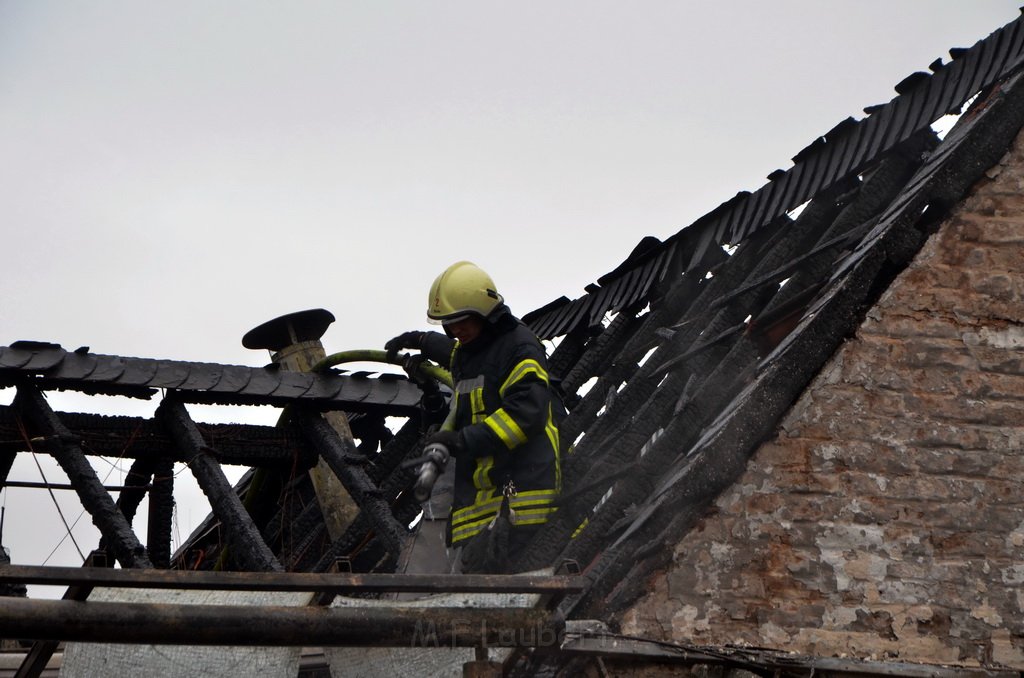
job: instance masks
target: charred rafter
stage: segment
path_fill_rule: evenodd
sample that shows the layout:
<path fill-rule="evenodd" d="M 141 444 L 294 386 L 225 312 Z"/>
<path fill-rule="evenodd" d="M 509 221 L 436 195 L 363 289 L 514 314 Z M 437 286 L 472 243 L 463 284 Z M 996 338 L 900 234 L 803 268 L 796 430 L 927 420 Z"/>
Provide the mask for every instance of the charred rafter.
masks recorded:
<path fill-rule="evenodd" d="M 407 537 L 407 531 L 395 518 L 391 510 L 390 504 L 362 466 L 351 462 L 360 460 L 360 455 L 353 445 L 339 436 L 321 415 L 315 412 L 300 411 L 295 414 L 295 422 L 310 443 L 324 459 L 362 510 L 377 537 L 381 540 L 392 557 L 397 558 Z"/>
<path fill-rule="evenodd" d="M 75 487 L 84 508 L 88 511 L 119 562 L 125 567 L 152 567 L 145 549 L 132 530 L 130 525 L 100 481 L 75 438 L 64 426 L 38 390 L 32 384 L 21 384 L 15 399 L 15 406 L 23 415 L 34 433 L 53 439 L 55 443 L 51 452 Z"/>
<path fill-rule="evenodd" d="M 245 569 L 264 571 L 278 571 L 283 569 L 267 545 L 213 456 L 198 429 L 181 402 L 169 396 L 161 404 L 157 411 L 157 417 L 167 428 L 170 434 L 188 458 L 188 464 L 203 491 L 209 500 L 214 513 L 220 520 L 226 534 L 232 557 Z"/>

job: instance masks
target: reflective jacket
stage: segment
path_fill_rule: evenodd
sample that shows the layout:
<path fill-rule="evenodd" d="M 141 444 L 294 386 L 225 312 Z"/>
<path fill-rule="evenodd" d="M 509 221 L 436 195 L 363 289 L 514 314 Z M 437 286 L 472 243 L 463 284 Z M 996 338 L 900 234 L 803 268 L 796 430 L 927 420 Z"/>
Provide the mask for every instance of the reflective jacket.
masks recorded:
<path fill-rule="evenodd" d="M 439 333 L 427 333 L 421 344 L 425 355 L 451 370 L 455 385 L 453 400 L 455 426 L 464 444 L 462 456 L 456 459 L 454 498 L 449 526 L 451 543 L 455 545 L 483 531 L 499 511 L 505 488 L 510 481 L 515 493 L 510 499 L 510 506 L 514 512 L 514 526 L 543 524 L 555 510 L 554 502 L 561 489 L 558 422 L 563 416 L 560 401 L 552 396 L 543 347 L 533 333 L 503 305 L 490 314 L 482 335 L 465 345 Z"/>

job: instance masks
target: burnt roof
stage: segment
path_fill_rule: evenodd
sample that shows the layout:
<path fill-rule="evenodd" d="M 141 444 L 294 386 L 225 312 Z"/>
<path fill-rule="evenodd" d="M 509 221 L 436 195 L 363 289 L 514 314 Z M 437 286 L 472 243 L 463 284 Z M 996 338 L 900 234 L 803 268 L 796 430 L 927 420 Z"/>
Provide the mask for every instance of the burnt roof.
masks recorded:
<path fill-rule="evenodd" d="M 901 80 L 895 97 L 860 121 L 846 119 L 796 153 L 792 169 L 773 172 L 763 188 L 733 198 L 667 239 L 644 238 L 626 259 L 575 300 L 562 297 L 524 317 L 542 338 L 558 340 L 550 362 L 570 410 L 561 433 L 574 450 L 564 458 L 564 492 L 558 512 L 517 560 L 518 569 L 532 569 L 574 560 L 585 569 L 589 589 L 562 606 L 570 616 L 611 618 L 642 595 L 647 575 L 668 562 L 672 544 L 688 531 L 717 495 L 739 476 L 749 458 L 890 282 L 905 267 L 941 219 L 1000 158 L 1024 125 L 1024 20 L 1017 19 L 966 50 L 952 51 L 953 61 Z M 362 468 L 357 495 L 377 503 L 398 498 L 410 480 L 400 461 L 416 452 L 420 429 L 416 416 L 395 436 L 381 431 L 384 414 L 413 413 L 420 391 L 411 381 L 334 374 L 308 375 L 276 370 L 93 355 L 46 344 L 17 344 L 0 349 L 0 384 L 144 395 L 163 387 L 192 402 L 300 404 L 365 412 L 371 421 L 357 434 L 367 449 L 342 453 L 339 461 Z M 285 482 L 290 503 L 260 522 L 262 533 L 287 569 L 323 569 L 334 557 L 353 557 L 353 568 L 373 569 L 387 562 L 369 521 L 358 522 L 342 539 L 330 543 L 307 481 L 296 477 Z M 941 140 L 931 129 L 932 121 L 973 101 L 954 128 Z M 395 519 L 407 522 L 414 505 L 394 502 Z M 73 430 L 100 425 L 66 416 Z M 291 434 L 258 431 L 263 442 Z M 310 429 L 310 418 L 296 420 Z"/>
<path fill-rule="evenodd" d="M 385 415 L 407 416 L 418 411 L 421 389 L 403 377 L 396 375 L 343 374 L 333 371 L 304 373 L 282 370 L 275 363 L 264 367 L 254 367 L 94 354 L 85 349 L 68 351 L 53 343 L 19 341 L 0 349 L 0 387 L 14 386 L 28 378 L 43 389 L 64 389 L 92 393 L 150 398 L 160 389 L 174 392 L 186 402 L 228 405 L 271 405 L 281 407 L 295 403 L 322 410 L 369 411 Z"/>
<path fill-rule="evenodd" d="M 518 562 L 525 569 L 569 559 L 578 562 L 590 580 L 590 588 L 565 609 L 573 616 L 609 618 L 639 599 L 651 573 L 667 564 L 673 545 L 692 527 L 718 494 L 738 478 L 752 454 L 893 279 L 905 267 L 941 219 L 1002 156 L 1024 124 L 1024 85 L 1020 84 L 1024 25 L 1019 19 L 984 39 L 929 77 L 913 77 L 899 84 L 901 94 L 860 123 L 842 123 L 796 156 L 794 167 L 755 193 L 739 195 L 658 246 L 648 242 L 644 254 L 580 298 L 547 307 L 527 317 L 539 332 L 565 335 L 552 357 L 573 408 L 561 430 L 576 446 L 564 465 L 566 491 L 560 510 Z M 979 95 L 942 140 L 929 127 L 933 119 Z M 652 266 L 666 271 L 652 285 L 642 281 Z M 805 207 L 791 217 L 784 212 L 809 198 Z M 609 310 L 616 314 L 611 322 L 601 320 Z"/>

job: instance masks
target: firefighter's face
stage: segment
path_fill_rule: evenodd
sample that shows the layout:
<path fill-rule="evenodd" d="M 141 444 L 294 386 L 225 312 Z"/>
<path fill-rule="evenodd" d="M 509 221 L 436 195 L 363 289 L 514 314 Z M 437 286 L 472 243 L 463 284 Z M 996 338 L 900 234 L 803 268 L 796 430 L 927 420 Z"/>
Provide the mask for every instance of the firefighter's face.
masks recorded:
<path fill-rule="evenodd" d="M 471 315 L 462 319 L 449 323 L 445 323 L 443 326 L 446 333 L 457 340 L 462 344 L 468 344 L 477 338 L 480 334 L 484 326 L 484 320 L 477 316 Z"/>

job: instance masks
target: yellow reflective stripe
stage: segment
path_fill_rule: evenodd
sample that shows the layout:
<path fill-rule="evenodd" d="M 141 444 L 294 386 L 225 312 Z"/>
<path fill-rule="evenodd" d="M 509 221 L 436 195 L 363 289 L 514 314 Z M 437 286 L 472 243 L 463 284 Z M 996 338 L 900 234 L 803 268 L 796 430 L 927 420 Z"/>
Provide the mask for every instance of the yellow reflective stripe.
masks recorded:
<path fill-rule="evenodd" d="M 545 431 L 552 446 L 555 460 L 556 489 L 561 490 L 562 484 L 561 462 L 560 455 L 560 435 L 558 429 L 553 420 L 552 406 L 549 403 L 548 412 L 548 418 L 545 427 Z"/>
<path fill-rule="evenodd" d="M 574 539 L 586 528 L 589 523 L 589 518 L 585 518 L 581 524 L 575 529 L 570 538 Z"/>
<path fill-rule="evenodd" d="M 559 448 L 559 433 L 552 420 L 549 413 L 548 421 L 545 426 L 545 432 L 553 449 L 557 456 Z"/>
<path fill-rule="evenodd" d="M 536 360 L 530 359 L 525 359 L 519 363 L 513 368 L 508 377 L 499 389 L 499 396 L 504 397 L 506 389 L 514 384 L 531 372 L 535 373 L 539 378 L 547 384 L 549 380 L 548 374 L 544 369 Z"/>
<path fill-rule="evenodd" d="M 472 415 L 472 423 L 477 423 L 481 421 L 486 417 L 483 394 L 483 387 L 481 386 L 471 391 L 470 395 Z"/>
<path fill-rule="evenodd" d="M 474 505 L 478 504 L 491 498 L 495 486 L 490 482 L 489 472 L 493 468 L 494 462 L 493 456 L 478 458 L 473 478 L 474 486 L 478 489 Z"/>
<path fill-rule="evenodd" d="M 473 505 L 454 511 L 452 514 L 451 522 L 453 527 L 459 526 L 469 521 L 475 520 L 487 514 L 495 514 L 500 506 L 502 497 L 496 497 L 482 503 Z"/>
<path fill-rule="evenodd" d="M 493 514 L 473 523 L 452 529 L 452 540 L 453 544 L 461 540 L 474 536 L 482 531 L 493 518 Z"/>
<path fill-rule="evenodd" d="M 483 421 L 502 441 L 508 449 L 512 449 L 519 445 L 523 444 L 527 441 L 527 437 L 518 424 L 505 412 L 503 408 L 498 409 Z"/>
<path fill-rule="evenodd" d="M 457 527 L 469 521 L 475 520 L 489 514 L 493 515 L 499 510 L 503 497 L 499 496 L 453 511 L 451 520 L 453 527 Z M 514 497 L 510 498 L 510 507 L 516 511 L 533 509 L 550 504 L 557 498 L 559 493 L 552 489 L 520 492 Z"/>
<path fill-rule="evenodd" d="M 484 530 L 497 514 L 497 509 L 492 512 L 471 522 L 466 522 L 456 526 L 453 520 L 452 535 L 452 543 L 477 535 Z M 514 525 L 529 525 L 546 523 L 552 514 L 557 511 L 557 507 L 551 506 L 531 509 L 514 509 Z"/>
<path fill-rule="evenodd" d="M 514 508 L 522 506 L 526 506 L 543 502 L 548 502 L 552 501 L 558 497 L 559 493 L 557 489 L 546 489 L 542 490 L 519 491 L 515 496 L 510 498 L 510 505 Z"/>
<path fill-rule="evenodd" d="M 549 521 L 551 515 L 557 511 L 557 507 L 550 507 L 542 509 L 538 509 L 527 511 L 516 511 L 514 525 L 528 525 L 543 524 Z"/>

